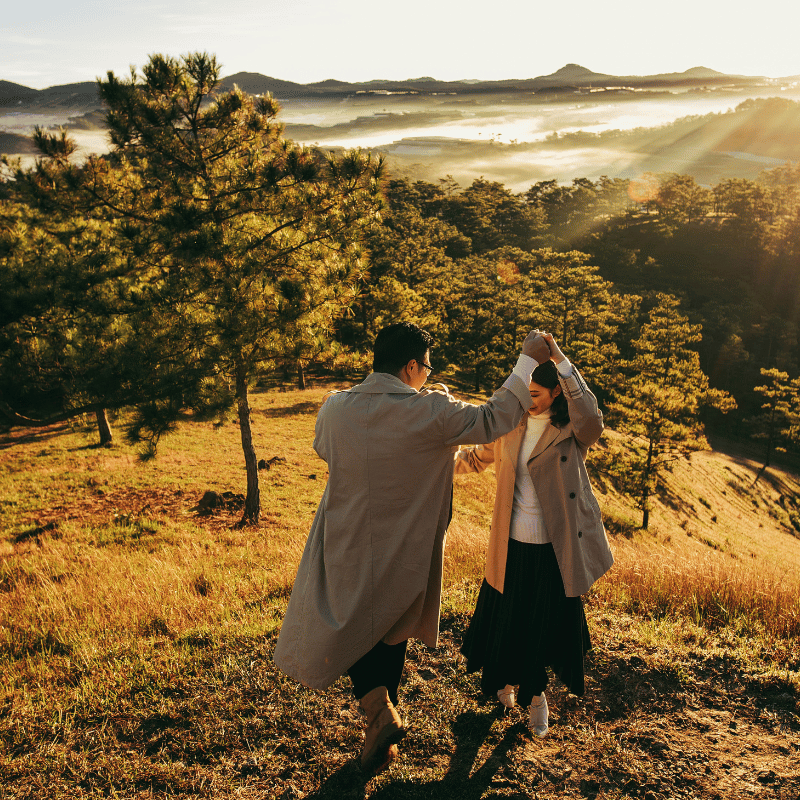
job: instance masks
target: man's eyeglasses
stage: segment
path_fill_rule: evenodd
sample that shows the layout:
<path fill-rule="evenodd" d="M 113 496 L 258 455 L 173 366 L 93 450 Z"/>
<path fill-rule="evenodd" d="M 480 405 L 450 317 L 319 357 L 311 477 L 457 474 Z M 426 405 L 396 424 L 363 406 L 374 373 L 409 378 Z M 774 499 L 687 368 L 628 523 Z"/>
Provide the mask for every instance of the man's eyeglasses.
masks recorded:
<path fill-rule="evenodd" d="M 433 370 L 432 366 L 431 366 L 423 361 L 419 361 L 418 363 L 428 371 L 428 375 L 432 374 Z"/>

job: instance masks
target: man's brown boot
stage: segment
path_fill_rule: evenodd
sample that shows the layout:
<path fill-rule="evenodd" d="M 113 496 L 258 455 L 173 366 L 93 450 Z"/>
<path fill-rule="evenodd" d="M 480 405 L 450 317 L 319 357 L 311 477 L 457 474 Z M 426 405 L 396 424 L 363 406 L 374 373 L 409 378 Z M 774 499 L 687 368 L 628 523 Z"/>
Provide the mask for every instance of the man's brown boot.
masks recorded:
<path fill-rule="evenodd" d="M 397 744 L 405 735 L 402 720 L 389 699 L 387 688 L 383 685 L 372 690 L 361 698 L 360 705 L 367 718 L 367 727 L 365 735 L 365 742 L 361 757 L 361 766 L 365 773 L 373 775 L 388 767 L 398 754 Z"/>

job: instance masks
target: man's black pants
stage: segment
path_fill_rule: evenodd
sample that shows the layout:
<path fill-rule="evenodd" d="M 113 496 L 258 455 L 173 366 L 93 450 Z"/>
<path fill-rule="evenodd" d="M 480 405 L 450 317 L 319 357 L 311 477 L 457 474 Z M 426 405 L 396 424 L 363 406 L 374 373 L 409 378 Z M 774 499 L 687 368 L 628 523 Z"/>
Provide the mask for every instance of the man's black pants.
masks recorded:
<path fill-rule="evenodd" d="M 354 696 L 359 700 L 371 690 L 380 686 L 384 686 L 388 689 L 389 698 L 395 706 L 398 702 L 397 693 L 405 660 L 407 645 L 407 640 L 394 645 L 388 645 L 380 641 L 347 671 L 352 681 Z"/>

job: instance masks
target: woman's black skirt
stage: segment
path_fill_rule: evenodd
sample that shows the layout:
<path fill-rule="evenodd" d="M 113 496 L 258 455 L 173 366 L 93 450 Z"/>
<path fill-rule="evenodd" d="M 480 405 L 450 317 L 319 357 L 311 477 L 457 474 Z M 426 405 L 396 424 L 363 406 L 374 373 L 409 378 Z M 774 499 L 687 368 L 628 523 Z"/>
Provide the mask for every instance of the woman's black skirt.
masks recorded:
<path fill-rule="evenodd" d="M 566 597 L 562 579 L 552 544 L 532 544 L 509 540 L 503 594 L 491 587 L 484 578 L 473 616 L 460 651 L 467 657 L 467 672 L 482 670 L 481 689 L 492 696 L 507 684 L 520 686 L 518 702 L 526 707 L 533 696 L 538 696 L 547 686 L 547 667 L 551 668 L 572 694 L 584 694 L 584 655 L 592 647 L 581 597 Z"/>

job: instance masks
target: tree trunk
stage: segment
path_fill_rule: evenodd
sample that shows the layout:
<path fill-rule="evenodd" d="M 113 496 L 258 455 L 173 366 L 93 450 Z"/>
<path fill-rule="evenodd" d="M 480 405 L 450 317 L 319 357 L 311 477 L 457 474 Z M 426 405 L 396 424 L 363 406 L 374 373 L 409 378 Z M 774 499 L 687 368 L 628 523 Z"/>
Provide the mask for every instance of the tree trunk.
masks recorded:
<path fill-rule="evenodd" d="M 260 489 L 256 455 L 252 440 L 252 436 L 249 401 L 248 396 L 248 377 L 243 366 L 237 369 L 236 386 L 238 413 L 242 445 L 246 465 L 247 483 L 247 491 L 243 516 L 240 525 L 253 524 L 258 524 L 260 517 Z"/>
<path fill-rule="evenodd" d="M 110 446 L 113 441 L 113 436 L 112 432 L 105 409 L 97 409 L 95 413 L 100 437 L 100 446 Z"/>
<path fill-rule="evenodd" d="M 481 374 L 480 369 L 480 365 L 476 363 L 475 368 L 475 391 L 477 394 L 480 390 L 480 380 Z"/>
<path fill-rule="evenodd" d="M 771 411 L 765 457 L 763 466 L 766 468 L 770 466 L 771 454 L 773 446 L 775 419 L 775 409 L 774 405 Z"/>
<path fill-rule="evenodd" d="M 297 377 L 298 389 L 302 390 L 306 389 L 306 384 L 304 371 L 303 364 L 302 360 L 298 359 L 297 362 Z"/>
<path fill-rule="evenodd" d="M 643 514 L 642 529 L 647 531 L 649 523 L 649 481 L 652 468 L 652 462 L 654 446 L 653 439 L 650 439 L 648 451 L 647 461 L 643 476 L 642 507 Z"/>

